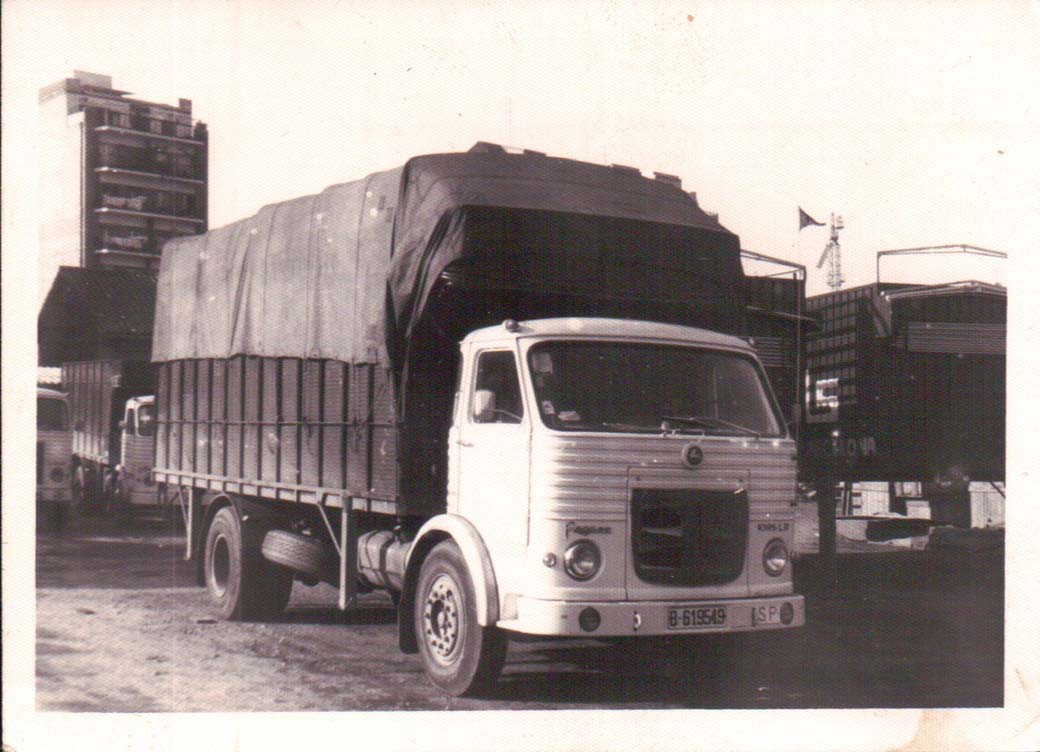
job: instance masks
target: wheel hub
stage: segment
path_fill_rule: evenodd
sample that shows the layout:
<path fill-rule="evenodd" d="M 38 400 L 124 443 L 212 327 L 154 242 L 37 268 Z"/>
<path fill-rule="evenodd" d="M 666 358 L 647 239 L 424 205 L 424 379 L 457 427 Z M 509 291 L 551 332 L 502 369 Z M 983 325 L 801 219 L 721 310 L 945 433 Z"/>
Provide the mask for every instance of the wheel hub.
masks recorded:
<path fill-rule="evenodd" d="M 441 573 L 434 581 L 429 589 L 424 606 L 423 619 L 426 642 L 434 659 L 446 665 L 454 659 L 459 645 L 460 631 L 460 604 L 457 596 L 458 588 L 452 577 Z"/>

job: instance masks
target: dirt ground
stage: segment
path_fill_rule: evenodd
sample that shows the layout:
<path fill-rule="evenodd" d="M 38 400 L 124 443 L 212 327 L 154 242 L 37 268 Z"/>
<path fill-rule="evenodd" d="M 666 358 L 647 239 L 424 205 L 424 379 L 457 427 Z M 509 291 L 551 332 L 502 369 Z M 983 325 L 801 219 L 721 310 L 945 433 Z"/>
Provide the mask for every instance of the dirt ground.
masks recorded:
<path fill-rule="evenodd" d="M 37 709 L 43 711 L 211 711 L 614 708 L 973 707 L 1003 704 L 1003 547 L 996 537 L 974 546 L 949 546 L 932 550 L 842 555 L 837 585 L 823 585 L 813 557 L 800 557 L 795 568 L 797 589 L 807 596 L 807 627 L 797 630 L 724 638 L 661 639 L 610 644 L 593 641 L 511 643 L 508 662 L 498 688 L 489 696 L 470 699 L 446 698 L 426 681 L 417 658 L 398 653 L 394 609 L 384 594 L 365 595 L 359 610 L 344 615 L 335 608 L 335 592 L 327 586 L 307 588 L 297 582 L 287 614 L 277 623 L 226 623 L 212 618 L 204 589 L 195 585 L 192 565 L 182 560 L 182 538 L 155 520 L 138 519 L 122 530 L 104 519 L 74 519 L 64 534 L 40 533 L 37 548 Z"/>

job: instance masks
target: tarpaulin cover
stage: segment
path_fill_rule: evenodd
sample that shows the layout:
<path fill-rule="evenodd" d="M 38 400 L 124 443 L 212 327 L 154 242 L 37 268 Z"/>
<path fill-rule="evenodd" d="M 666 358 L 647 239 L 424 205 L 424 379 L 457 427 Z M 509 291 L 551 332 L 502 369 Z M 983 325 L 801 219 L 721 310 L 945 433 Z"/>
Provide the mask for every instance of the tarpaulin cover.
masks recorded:
<path fill-rule="evenodd" d="M 389 366 L 396 338 L 407 337 L 440 273 L 465 254 L 479 250 L 478 262 L 495 267 L 495 250 L 482 243 L 466 242 L 466 207 L 495 207 L 632 220 L 693 229 L 698 234 L 718 238 L 735 253 L 723 276 L 740 275 L 738 240 L 698 207 L 693 198 L 669 182 L 645 178 L 626 170 L 531 154 L 475 153 L 418 156 L 400 168 L 329 188 L 318 194 L 264 207 L 254 216 L 202 235 L 172 240 L 164 248 L 158 286 L 153 352 L 153 361 L 250 355 L 332 359 Z M 571 255 L 589 254 L 587 243 L 553 243 L 555 275 L 564 288 L 587 267 Z M 645 263 L 666 272 L 670 263 L 659 248 L 647 247 Z M 632 270 L 639 268 L 641 259 L 632 258 Z M 626 254 L 640 253 L 630 245 Z"/>

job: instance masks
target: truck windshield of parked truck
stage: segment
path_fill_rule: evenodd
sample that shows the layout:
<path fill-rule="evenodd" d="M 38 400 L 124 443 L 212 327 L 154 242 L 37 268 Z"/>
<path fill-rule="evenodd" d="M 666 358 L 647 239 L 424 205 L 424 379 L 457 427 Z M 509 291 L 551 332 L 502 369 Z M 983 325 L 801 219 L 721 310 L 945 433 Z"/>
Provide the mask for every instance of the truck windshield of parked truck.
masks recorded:
<path fill-rule="evenodd" d="M 150 404 L 140 404 L 137 409 L 137 434 L 141 436 L 153 436 L 155 431 L 154 416 L 154 406 Z"/>
<path fill-rule="evenodd" d="M 37 431 L 62 431 L 67 430 L 67 410 L 66 403 L 60 399 L 39 397 L 37 401 Z"/>
<path fill-rule="evenodd" d="M 687 431 L 716 435 L 783 436 L 783 429 L 761 371 L 751 358 L 734 352 L 665 345 L 600 342 L 555 341 L 538 344 L 529 351 L 529 363 L 535 387 L 538 410 L 545 425 L 554 430 L 651 433 L 664 430 Z"/>

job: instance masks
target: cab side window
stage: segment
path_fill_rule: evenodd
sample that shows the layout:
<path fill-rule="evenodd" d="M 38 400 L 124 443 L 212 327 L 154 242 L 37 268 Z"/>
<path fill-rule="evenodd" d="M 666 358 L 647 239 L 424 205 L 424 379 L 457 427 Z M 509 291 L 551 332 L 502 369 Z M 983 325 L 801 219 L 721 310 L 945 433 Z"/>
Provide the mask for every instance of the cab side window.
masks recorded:
<path fill-rule="evenodd" d="M 523 415 L 523 406 L 514 354 L 510 351 L 488 351 L 480 354 L 478 361 L 472 415 L 475 423 L 521 423 Z"/>

